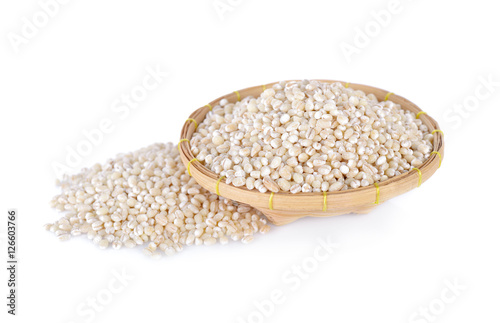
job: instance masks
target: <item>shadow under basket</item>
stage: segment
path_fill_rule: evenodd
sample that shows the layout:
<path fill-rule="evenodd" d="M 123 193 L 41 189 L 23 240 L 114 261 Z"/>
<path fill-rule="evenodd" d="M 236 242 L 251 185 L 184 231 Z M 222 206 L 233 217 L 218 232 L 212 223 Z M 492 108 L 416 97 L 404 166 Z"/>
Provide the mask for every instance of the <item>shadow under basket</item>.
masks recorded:
<path fill-rule="evenodd" d="M 285 192 L 271 193 L 261 193 L 255 189 L 249 191 L 245 186 L 237 187 L 225 183 L 224 179 L 210 170 L 192 154 L 189 142 L 197 126 L 220 100 L 225 99 L 233 103 L 247 96 L 257 97 L 267 88 L 271 88 L 275 83 L 246 88 L 220 97 L 192 113 L 182 128 L 181 139 L 178 146 L 183 164 L 187 167 L 189 172 L 201 186 L 210 191 L 226 198 L 247 204 L 259 210 L 274 224 L 280 225 L 289 223 L 306 216 L 321 217 L 352 213 L 367 213 L 375 207 L 391 198 L 409 191 L 419 186 L 430 178 L 440 166 L 444 155 L 444 136 L 436 121 L 407 99 L 384 90 L 366 85 L 327 80 L 318 80 L 322 82 L 333 83 L 338 82 L 355 90 L 361 90 L 368 94 L 373 93 L 379 101 L 390 100 L 399 105 L 404 109 L 414 112 L 428 128 L 433 135 L 433 150 L 429 158 L 419 167 L 379 183 L 364 187 L 333 192 L 313 193 L 298 193 L 294 194 Z"/>

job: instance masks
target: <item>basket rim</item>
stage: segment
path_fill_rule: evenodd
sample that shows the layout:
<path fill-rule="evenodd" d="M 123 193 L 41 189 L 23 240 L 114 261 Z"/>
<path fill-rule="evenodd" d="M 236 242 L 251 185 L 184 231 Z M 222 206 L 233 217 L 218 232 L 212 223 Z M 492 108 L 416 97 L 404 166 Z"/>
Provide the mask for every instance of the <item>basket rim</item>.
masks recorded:
<path fill-rule="evenodd" d="M 232 103 L 236 102 L 252 93 L 258 93 L 280 82 L 274 82 L 242 89 L 223 95 L 194 111 L 184 123 L 178 148 L 184 165 L 189 168 L 191 176 L 203 187 L 213 193 L 217 193 L 217 187 L 220 196 L 253 206 L 260 209 L 281 210 L 310 210 L 321 211 L 325 206 L 327 211 L 340 205 L 344 207 L 379 204 L 397 195 L 401 194 L 419 186 L 430 178 L 440 166 L 444 156 L 444 136 L 436 121 L 414 103 L 403 97 L 382 89 L 362 84 L 334 80 L 314 79 L 321 82 L 334 83 L 338 82 L 349 88 L 375 94 L 377 100 L 382 101 L 390 96 L 390 101 L 401 105 L 401 108 L 417 113 L 422 112 L 420 118 L 424 124 L 428 127 L 429 131 L 440 130 L 434 132 L 433 150 L 439 153 L 432 153 L 416 171 L 412 169 L 382 182 L 364 187 L 331 192 L 300 192 L 295 194 L 288 192 L 262 193 L 255 189 L 249 190 L 245 186 L 237 187 L 218 180 L 222 177 L 208 169 L 202 162 L 197 161 L 191 151 L 190 141 L 197 126 L 220 100 L 225 99 Z M 286 200 L 290 201 L 290 197 L 294 199 L 293 207 L 288 206 Z M 406 186 L 404 190 L 398 190 L 397 186 Z M 288 80 L 284 82 L 301 81 L 299 80 Z M 301 206 L 302 202 L 309 205 Z M 382 194 L 388 191 L 392 194 Z"/>

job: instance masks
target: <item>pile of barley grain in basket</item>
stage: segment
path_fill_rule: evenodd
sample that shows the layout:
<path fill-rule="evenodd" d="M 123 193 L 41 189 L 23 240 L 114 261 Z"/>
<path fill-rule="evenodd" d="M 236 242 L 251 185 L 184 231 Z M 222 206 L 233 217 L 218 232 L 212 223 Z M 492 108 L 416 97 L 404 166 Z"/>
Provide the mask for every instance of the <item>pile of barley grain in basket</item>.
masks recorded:
<path fill-rule="evenodd" d="M 223 100 L 208 113 L 193 135 L 190 142 L 194 156 L 212 171 L 224 177 L 227 184 L 242 186 L 262 192 L 330 192 L 371 185 L 401 174 L 421 165 L 429 156 L 432 149 L 433 136 L 415 114 L 388 100 L 379 102 L 374 95 L 347 88 L 340 83 L 326 83 L 308 80 L 299 82 L 281 82 L 266 90 L 257 98 L 247 97 L 235 103 Z"/>
<path fill-rule="evenodd" d="M 433 136 L 415 114 L 388 100 L 379 102 L 374 95 L 347 88 L 340 83 L 327 83 L 306 80 L 299 82 L 281 82 L 262 92 L 258 98 L 246 97 L 234 104 L 222 99 L 198 126 L 190 142 L 193 154 L 206 167 L 225 178 L 226 183 L 262 192 L 330 192 L 357 188 L 384 181 L 421 165 L 431 155 Z M 203 189 L 186 171 L 176 146 L 169 143 L 152 145 L 131 153 L 119 155 L 102 165 L 98 164 L 75 175 L 65 177 L 61 183 L 62 193 L 52 199 L 52 206 L 66 213 L 59 221 L 45 226 L 63 241 L 77 235 L 85 235 L 100 247 L 131 248 L 142 245 L 146 254 L 155 255 L 163 253 L 170 255 L 182 250 L 183 246 L 198 245 L 226 244 L 230 239 L 250 243 L 255 233 L 269 231 L 270 227 L 260 212 L 248 206 L 222 198 Z"/>

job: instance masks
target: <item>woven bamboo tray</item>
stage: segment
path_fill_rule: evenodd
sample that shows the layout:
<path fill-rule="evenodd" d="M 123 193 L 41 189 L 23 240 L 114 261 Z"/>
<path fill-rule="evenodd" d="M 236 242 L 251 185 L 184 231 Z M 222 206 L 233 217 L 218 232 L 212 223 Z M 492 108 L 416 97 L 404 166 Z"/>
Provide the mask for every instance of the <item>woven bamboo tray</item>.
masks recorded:
<path fill-rule="evenodd" d="M 181 137 L 178 148 L 184 165 L 189 168 L 190 173 L 202 187 L 226 198 L 247 204 L 258 209 L 274 224 L 280 225 L 289 223 L 306 216 L 321 217 L 352 213 L 367 213 L 375 207 L 391 198 L 409 191 L 419 186 L 430 178 L 440 166 L 444 155 L 444 136 L 436 121 L 407 99 L 382 89 L 364 85 L 330 80 L 318 80 L 327 83 L 342 82 L 344 86 L 374 94 L 379 101 L 388 99 L 400 105 L 404 109 L 414 112 L 430 130 L 434 136 L 434 145 L 432 154 L 420 167 L 382 182 L 370 186 L 334 192 L 316 193 L 298 193 L 294 194 L 282 192 L 276 193 L 261 193 L 256 190 L 248 190 L 245 186 L 238 187 L 228 184 L 217 175 L 195 159 L 191 151 L 189 141 L 198 124 L 202 122 L 207 113 L 224 98 L 233 103 L 247 96 L 258 97 L 264 89 L 272 87 L 275 83 L 246 88 L 220 97 L 193 112 L 182 128 Z"/>

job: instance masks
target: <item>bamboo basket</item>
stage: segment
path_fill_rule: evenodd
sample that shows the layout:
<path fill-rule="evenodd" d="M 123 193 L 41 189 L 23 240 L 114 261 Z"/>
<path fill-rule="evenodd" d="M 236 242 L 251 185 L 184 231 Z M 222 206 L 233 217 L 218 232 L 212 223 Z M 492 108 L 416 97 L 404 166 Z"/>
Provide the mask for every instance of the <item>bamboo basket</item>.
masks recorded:
<path fill-rule="evenodd" d="M 284 192 L 272 193 L 262 193 L 256 190 L 249 190 L 244 186 L 239 188 L 227 183 L 217 175 L 195 159 L 191 151 L 189 142 L 198 124 L 202 122 L 205 116 L 220 100 L 225 99 L 233 103 L 247 96 L 258 97 L 264 89 L 272 87 L 273 83 L 247 88 L 222 96 L 193 112 L 182 128 L 181 139 L 178 146 L 183 164 L 188 167 L 190 173 L 202 187 L 226 198 L 247 204 L 259 210 L 274 224 L 280 225 L 289 223 L 306 216 L 321 217 L 352 213 L 362 214 L 367 213 L 380 204 L 394 197 L 409 191 L 419 186 L 430 178 L 440 166 L 444 155 L 444 137 L 437 122 L 414 104 L 405 98 L 384 90 L 366 85 L 327 80 L 318 80 L 327 83 L 341 82 L 344 86 L 374 94 L 379 101 L 390 99 L 395 103 L 400 104 L 403 109 L 414 112 L 430 130 L 434 137 L 434 145 L 432 154 L 418 169 L 414 169 L 374 185 L 341 191 L 320 193 L 299 193 L 293 194 Z"/>

